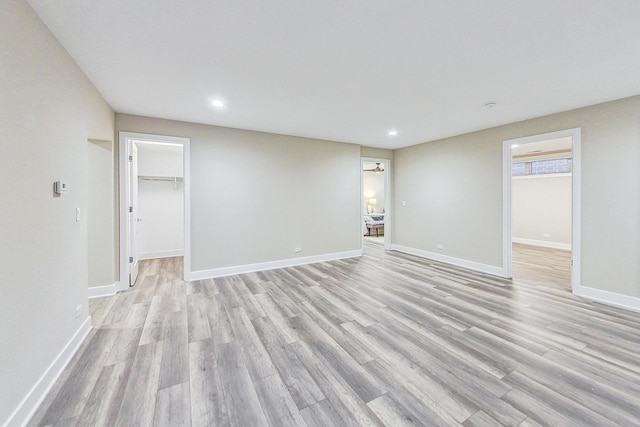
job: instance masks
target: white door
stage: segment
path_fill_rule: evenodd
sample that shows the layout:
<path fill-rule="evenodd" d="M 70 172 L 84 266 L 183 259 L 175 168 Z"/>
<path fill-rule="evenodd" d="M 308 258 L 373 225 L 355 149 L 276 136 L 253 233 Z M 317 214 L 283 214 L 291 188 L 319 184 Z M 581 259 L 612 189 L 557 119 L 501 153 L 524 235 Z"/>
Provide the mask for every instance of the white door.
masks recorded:
<path fill-rule="evenodd" d="M 130 147 L 129 168 L 130 185 L 129 216 L 129 282 L 129 286 L 134 286 L 138 275 L 138 268 L 137 245 L 136 247 L 138 228 L 138 223 L 140 220 L 138 216 L 138 158 L 137 147 L 135 143 L 131 143 Z"/>

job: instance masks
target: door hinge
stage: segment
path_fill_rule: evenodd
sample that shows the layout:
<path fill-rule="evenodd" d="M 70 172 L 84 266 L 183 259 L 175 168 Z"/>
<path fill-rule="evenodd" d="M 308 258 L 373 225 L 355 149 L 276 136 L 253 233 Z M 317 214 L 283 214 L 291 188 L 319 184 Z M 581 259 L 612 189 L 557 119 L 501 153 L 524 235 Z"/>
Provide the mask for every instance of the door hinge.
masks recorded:
<path fill-rule="evenodd" d="M 129 257 L 129 263 L 133 263 L 133 257 Z"/>
<path fill-rule="evenodd" d="M 133 211 L 133 206 L 130 206 L 129 208 L 129 212 L 132 213 Z"/>
<path fill-rule="evenodd" d="M 131 162 L 132 162 L 133 158 L 131 155 L 129 156 L 128 157 L 128 161 Z"/>

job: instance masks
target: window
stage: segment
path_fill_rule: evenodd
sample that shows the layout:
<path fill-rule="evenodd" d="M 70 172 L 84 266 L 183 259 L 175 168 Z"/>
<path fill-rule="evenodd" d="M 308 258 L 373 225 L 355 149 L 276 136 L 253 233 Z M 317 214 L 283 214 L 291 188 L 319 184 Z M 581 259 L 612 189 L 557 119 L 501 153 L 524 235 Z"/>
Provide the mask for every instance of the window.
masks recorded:
<path fill-rule="evenodd" d="M 518 176 L 539 175 L 548 174 L 571 173 L 572 169 L 572 162 L 571 158 L 559 158 L 561 159 L 542 160 L 526 162 L 512 163 L 512 176 Z"/>

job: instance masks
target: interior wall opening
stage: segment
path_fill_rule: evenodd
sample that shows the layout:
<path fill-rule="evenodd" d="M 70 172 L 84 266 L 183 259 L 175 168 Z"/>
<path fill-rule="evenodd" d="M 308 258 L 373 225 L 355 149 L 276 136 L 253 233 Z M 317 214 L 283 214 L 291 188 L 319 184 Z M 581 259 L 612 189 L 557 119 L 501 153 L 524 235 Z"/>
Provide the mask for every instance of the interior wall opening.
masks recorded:
<path fill-rule="evenodd" d="M 362 167 L 362 225 L 363 241 L 380 245 L 388 249 L 390 245 L 389 233 L 390 235 L 389 218 L 390 199 L 389 188 L 389 161 L 385 159 L 379 159 L 363 158 L 361 163 Z"/>
<path fill-rule="evenodd" d="M 579 239 L 579 184 L 580 165 L 579 160 L 579 128 L 547 134 L 505 141 L 505 201 L 509 223 L 505 225 L 505 266 L 514 281 L 539 284 L 570 292 L 579 279 L 579 262 L 575 262 L 579 247 L 576 243 Z"/>
<path fill-rule="evenodd" d="M 188 178 L 189 140 L 184 138 L 128 133 L 122 131 L 120 136 L 121 164 L 121 204 L 120 235 L 121 261 L 119 290 L 124 290 L 136 284 L 139 268 L 139 261 L 175 258 L 175 262 L 183 265 L 182 273 L 185 277 L 190 274 L 189 227 L 189 191 Z"/>
<path fill-rule="evenodd" d="M 572 231 L 571 210 L 572 177 L 571 173 L 572 157 L 572 137 L 566 137 L 512 146 L 512 229 L 513 275 L 514 280 L 541 283 L 569 291 L 571 287 L 571 235 Z"/>

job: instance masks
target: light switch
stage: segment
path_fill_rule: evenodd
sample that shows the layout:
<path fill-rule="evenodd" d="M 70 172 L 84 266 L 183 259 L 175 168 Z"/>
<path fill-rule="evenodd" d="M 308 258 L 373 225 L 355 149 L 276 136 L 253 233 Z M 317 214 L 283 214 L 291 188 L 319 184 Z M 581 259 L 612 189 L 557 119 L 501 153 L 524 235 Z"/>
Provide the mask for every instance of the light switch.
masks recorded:
<path fill-rule="evenodd" d="M 80 222 L 80 208 L 76 208 L 76 222 Z"/>

